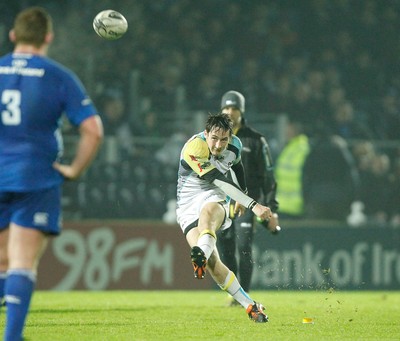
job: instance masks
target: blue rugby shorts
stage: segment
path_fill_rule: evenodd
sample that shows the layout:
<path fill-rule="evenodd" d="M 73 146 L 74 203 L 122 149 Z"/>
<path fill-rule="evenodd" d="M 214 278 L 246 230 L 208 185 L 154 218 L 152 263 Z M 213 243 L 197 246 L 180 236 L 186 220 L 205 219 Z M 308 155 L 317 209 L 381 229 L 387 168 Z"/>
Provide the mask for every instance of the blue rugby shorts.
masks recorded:
<path fill-rule="evenodd" d="M 29 192 L 0 192 L 0 230 L 7 228 L 11 222 L 23 227 L 31 228 L 39 230 L 46 234 L 57 235 L 61 232 L 61 187 L 57 186 L 51 188 Z"/>

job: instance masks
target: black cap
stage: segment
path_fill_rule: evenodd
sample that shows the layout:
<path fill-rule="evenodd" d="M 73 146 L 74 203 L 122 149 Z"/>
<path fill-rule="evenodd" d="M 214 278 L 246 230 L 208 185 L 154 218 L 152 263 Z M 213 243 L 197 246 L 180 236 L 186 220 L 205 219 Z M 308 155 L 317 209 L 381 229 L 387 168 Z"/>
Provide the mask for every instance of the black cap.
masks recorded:
<path fill-rule="evenodd" d="M 231 106 L 235 107 L 240 110 L 241 113 L 244 113 L 245 109 L 245 100 L 244 96 L 240 93 L 232 90 L 227 92 L 222 96 L 221 103 L 221 109 L 223 109 L 226 107 Z"/>

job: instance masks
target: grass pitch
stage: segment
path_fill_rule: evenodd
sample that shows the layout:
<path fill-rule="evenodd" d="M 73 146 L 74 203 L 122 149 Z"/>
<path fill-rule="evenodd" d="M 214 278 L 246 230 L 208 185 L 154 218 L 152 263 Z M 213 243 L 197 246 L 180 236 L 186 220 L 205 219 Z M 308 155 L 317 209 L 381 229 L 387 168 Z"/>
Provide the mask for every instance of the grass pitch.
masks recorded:
<path fill-rule="evenodd" d="M 252 297 L 266 306 L 271 321 L 265 324 L 257 324 L 249 320 L 244 309 L 240 307 L 227 307 L 227 294 L 217 290 L 208 291 L 115 291 L 93 292 L 53 292 L 37 291 L 34 295 L 25 330 L 26 340 L 38 341 L 47 340 L 80 340 L 206 340 L 343 340 L 400 340 L 400 292 L 280 291 L 255 291 L 251 293 Z M 303 317 L 313 318 L 314 324 L 302 324 Z M 0 316 L 0 329 L 4 329 L 4 310 Z"/>

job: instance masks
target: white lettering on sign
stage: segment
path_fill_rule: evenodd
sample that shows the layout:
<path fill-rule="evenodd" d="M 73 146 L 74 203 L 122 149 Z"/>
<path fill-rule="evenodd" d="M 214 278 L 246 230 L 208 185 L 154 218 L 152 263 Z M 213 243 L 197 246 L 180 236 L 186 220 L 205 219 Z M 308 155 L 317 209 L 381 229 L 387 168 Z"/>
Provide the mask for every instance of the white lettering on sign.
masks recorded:
<path fill-rule="evenodd" d="M 53 253 L 59 262 L 69 267 L 68 271 L 59 283 L 52 290 L 69 290 L 74 288 L 81 279 L 86 288 L 92 290 L 106 290 L 110 283 L 119 281 L 124 273 L 135 269 L 139 269 L 139 278 L 132 278 L 132 281 L 140 281 L 143 285 L 151 282 L 154 271 L 161 273 L 163 284 L 169 285 L 173 284 L 173 246 L 166 243 L 162 249 L 158 241 L 144 238 L 133 238 L 116 244 L 116 239 L 113 229 L 106 227 L 101 227 L 93 230 L 86 237 L 77 230 L 66 230 L 53 242 Z"/>
<path fill-rule="evenodd" d="M 257 260 L 256 269 L 253 274 L 253 285 L 263 287 L 279 287 L 284 288 L 290 286 L 310 288 L 321 287 L 330 282 L 336 287 L 360 287 L 366 283 L 370 283 L 374 287 L 399 285 L 400 281 L 400 253 L 395 249 L 384 249 L 383 245 L 378 243 L 357 242 L 348 249 L 337 249 L 329 253 L 325 250 L 319 250 L 310 243 L 305 243 L 298 249 L 279 250 L 273 249 L 267 250 L 261 253 L 256 247 L 253 253 L 253 258 Z"/>

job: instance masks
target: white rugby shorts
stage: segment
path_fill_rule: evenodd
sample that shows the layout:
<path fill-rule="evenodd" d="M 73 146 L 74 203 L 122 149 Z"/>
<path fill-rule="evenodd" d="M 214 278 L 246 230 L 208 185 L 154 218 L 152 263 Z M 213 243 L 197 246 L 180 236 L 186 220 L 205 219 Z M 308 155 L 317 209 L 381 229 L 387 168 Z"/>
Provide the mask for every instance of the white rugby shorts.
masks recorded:
<path fill-rule="evenodd" d="M 197 195 L 195 200 L 188 201 L 182 205 L 181 203 L 176 211 L 178 223 L 184 233 L 187 227 L 192 224 L 199 219 L 200 212 L 206 203 L 211 202 L 216 202 L 220 203 L 223 207 L 225 211 L 225 219 L 220 228 L 222 230 L 226 229 L 230 227 L 233 221 L 229 217 L 229 202 L 226 201 L 226 195 L 223 196 L 214 190 L 209 190 L 201 193 Z"/>

